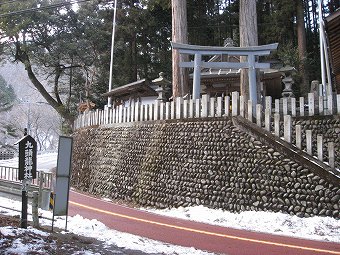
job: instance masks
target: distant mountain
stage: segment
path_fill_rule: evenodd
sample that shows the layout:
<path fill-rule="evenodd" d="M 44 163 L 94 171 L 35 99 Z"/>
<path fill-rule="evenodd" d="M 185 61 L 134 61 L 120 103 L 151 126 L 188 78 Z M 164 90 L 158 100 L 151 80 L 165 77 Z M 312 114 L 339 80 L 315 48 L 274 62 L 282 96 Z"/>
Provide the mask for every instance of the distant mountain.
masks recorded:
<path fill-rule="evenodd" d="M 7 83 L 7 84 L 12 86 L 16 96 L 13 106 L 9 109 L 4 109 L 4 111 L 0 111 L 0 151 L 12 150 L 15 141 L 23 135 L 24 128 L 30 127 L 31 134 L 39 143 L 40 149 L 43 150 L 54 148 L 58 141 L 58 137 L 60 126 L 60 118 L 56 111 L 51 106 L 47 106 L 46 101 L 35 88 L 29 79 L 26 71 L 21 63 L 12 63 L 8 61 L 0 64 L 0 74 Z"/>
<path fill-rule="evenodd" d="M 5 79 L 7 83 L 12 85 L 16 94 L 18 99 L 22 99 L 26 101 L 45 101 L 38 91 L 34 87 L 30 81 L 24 68 L 23 64 L 19 63 L 12 63 L 8 61 L 0 64 L 0 75 Z"/>

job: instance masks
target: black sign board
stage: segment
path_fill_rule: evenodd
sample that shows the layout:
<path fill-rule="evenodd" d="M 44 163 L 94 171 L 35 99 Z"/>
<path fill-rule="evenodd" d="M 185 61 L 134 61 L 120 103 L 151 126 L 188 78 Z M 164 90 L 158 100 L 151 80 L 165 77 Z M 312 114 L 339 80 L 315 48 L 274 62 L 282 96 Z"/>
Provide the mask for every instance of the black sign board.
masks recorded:
<path fill-rule="evenodd" d="M 19 145 L 19 180 L 34 179 L 36 178 L 36 162 L 37 148 L 37 144 L 35 140 L 29 135 L 27 135 L 18 141 Z"/>

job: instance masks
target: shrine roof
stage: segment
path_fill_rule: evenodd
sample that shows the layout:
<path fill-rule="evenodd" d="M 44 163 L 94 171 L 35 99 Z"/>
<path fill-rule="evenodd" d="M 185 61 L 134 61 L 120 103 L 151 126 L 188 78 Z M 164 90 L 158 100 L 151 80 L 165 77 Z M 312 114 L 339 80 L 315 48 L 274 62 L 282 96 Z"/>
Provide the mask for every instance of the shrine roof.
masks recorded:
<path fill-rule="evenodd" d="M 340 90 L 340 9 L 338 9 L 338 10 L 327 17 L 325 19 L 325 26 L 328 39 L 329 43 L 330 54 L 332 67 L 332 70 L 335 76 L 336 86 L 336 90 L 339 94 Z"/>
<path fill-rule="evenodd" d="M 110 96 L 115 98 L 126 99 L 130 98 L 131 95 L 141 96 L 145 97 L 150 96 L 156 96 L 157 94 L 155 90 L 150 87 L 150 83 L 148 79 L 144 79 L 134 82 L 130 83 L 120 87 L 115 88 L 110 91 L 103 94 L 102 95 L 106 97 Z"/>

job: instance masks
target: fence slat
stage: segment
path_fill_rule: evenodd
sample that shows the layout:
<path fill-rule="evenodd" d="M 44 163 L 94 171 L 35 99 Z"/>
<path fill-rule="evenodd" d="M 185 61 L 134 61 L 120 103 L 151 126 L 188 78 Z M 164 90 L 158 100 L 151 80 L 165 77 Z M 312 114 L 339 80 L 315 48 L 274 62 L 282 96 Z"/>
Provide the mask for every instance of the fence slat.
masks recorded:
<path fill-rule="evenodd" d="M 227 116 L 231 115 L 230 114 L 230 98 L 229 96 L 225 96 L 225 110 L 224 114 Z"/>
<path fill-rule="evenodd" d="M 309 116 L 314 116 L 315 105 L 314 98 L 314 93 L 308 93 L 308 112 Z"/>
<path fill-rule="evenodd" d="M 305 98 L 301 97 L 299 99 L 299 104 L 300 116 L 304 116 L 305 115 L 304 112 L 304 99 Z"/>
<path fill-rule="evenodd" d="M 184 100 L 180 97 L 177 97 L 176 100 L 176 119 L 181 119 L 182 117 L 182 100 Z"/>
<path fill-rule="evenodd" d="M 296 147 L 301 150 L 302 148 L 302 132 L 301 125 L 297 125 L 295 126 L 296 140 Z"/>
<path fill-rule="evenodd" d="M 237 116 L 239 112 L 239 93 L 237 92 L 232 92 L 232 116 Z"/>
<path fill-rule="evenodd" d="M 312 130 L 306 130 L 306 150 L 309 155 L 312 155 Z"/>
<path fill-rule="evenodd" d="M 208 95 L 203 95 L 202 98 L 201 103 L 202 107 L 201 112 L 201 117 L 208 117 Z"/>

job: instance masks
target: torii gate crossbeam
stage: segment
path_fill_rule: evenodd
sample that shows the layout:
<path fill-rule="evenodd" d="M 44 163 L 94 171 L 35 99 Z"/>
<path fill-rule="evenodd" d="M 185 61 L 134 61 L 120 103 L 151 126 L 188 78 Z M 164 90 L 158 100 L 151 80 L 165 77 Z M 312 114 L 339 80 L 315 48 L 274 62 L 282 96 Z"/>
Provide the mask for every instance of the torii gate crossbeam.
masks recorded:
<path fill-rule="evenodd" d="M 270 68 L 270 63 L 260 63 L 256 61 L 256 57 L 269 55 L 272 51 L 277 49 L 278 43 L 258 46 L 244 47 L 225 47 L 203 46 L 183 44 L 171 42 L 171 44 L 173 49 L 177 49 L 180 54 L 194 55 L 194 62 L 181 62 L 179 67 L 186 68 L 194 68 L 193 81 L 193 93 L 192 98 L 196 99 L 200 98 L 200 82 L 201 68 L 215 68 L 219 69 L 224 68 L 234 68 L 238 69 L 243 68 L 247 68 L 249 73 L 249 90 L 250 94 L 249 97 L 252 101 L 254 106 L 257 104 L 256 85 L 256 68 Z M 209 55 L 222 55 L 225 54 L 236 56 L 247 56 L 247 62 L 208 62 L 202 61 L 202 56 Z"/>

